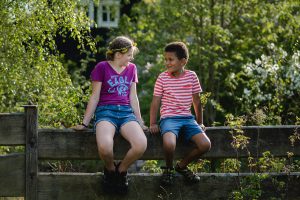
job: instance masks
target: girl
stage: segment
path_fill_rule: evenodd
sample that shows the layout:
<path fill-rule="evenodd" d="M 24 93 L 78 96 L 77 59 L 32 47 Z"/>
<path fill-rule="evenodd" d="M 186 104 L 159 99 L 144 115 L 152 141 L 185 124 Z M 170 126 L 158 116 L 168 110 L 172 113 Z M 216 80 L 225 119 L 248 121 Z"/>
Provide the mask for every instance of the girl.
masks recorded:
<path fill-rule="evenodd" d="M 121 193 L 126 193 L 128 189 L 127 168 L 142 156 L 147 146 L 147 140 L 142 128 L 145 128 L 141 117 L 139 103 L 136 90 L 136 83 L 138 82 L 137 71 L 135 64 L 131 63 L 134 55 L 137 50 L 135 43 L 127 37 L 119 36 L 112 40 L 109 44 L 106 54 L 107 61 L 99 62 L 91 73 L 92 87 L 92 93 L 85 112 L 82 124 L 75 126 L 74 130 L 82 130 L 86 129 L 94 113 L 95 117 L 96 141 L 100 158 L 104 161 L 104 173 L 103 180 L 104 190 L 110 192 L 115 189 Z M 131 147 L 122 161 L 118 164 L 114 163 L 113 149 L 114 141 L 114 136 L 120 134 L 130 143 Z"/>

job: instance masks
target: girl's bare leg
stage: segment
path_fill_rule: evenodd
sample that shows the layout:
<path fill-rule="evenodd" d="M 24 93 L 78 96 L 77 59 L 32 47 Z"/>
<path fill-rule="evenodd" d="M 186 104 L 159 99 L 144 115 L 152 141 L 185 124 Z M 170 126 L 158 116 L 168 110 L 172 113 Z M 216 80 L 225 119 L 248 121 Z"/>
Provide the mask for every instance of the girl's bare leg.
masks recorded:
<path fill-rule="evenodd" d="M 104 121 L 102 121 L 98 123 L 96 127 L 96 139 L 98 150 L 99 155 L 102 160 L 104 161 L 105 167 L 108 171 L 115 171 L 114 160 L 113 148 L 114 142 L 113 138 L 114 138 L 115 131 L 116 129 L 114 125 L 113 126 L 110 122 Z"/>
<path fill-rule="evenodd" d="M 121 135 L 130 143 L 131 147 L 125 156 L 121 163 L 119 167 L 119 172 L 126 172 L 130 165 L 132 164 L 143 155 L 147 147 L 147 139 L 140 125 L 135 121 L 130 121 L 121 127 Z"/>

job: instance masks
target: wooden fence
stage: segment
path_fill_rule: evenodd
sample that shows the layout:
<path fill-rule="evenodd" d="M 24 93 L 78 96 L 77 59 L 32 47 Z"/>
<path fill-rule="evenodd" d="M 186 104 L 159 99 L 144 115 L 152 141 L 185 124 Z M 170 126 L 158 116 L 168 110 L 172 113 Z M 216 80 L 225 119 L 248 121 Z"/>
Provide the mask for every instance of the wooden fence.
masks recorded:
<path fill-rule="evenodd" d="M 94 134 L 91 130 L 79 133 L 69 129 L 38 129 L 38 112 L 36 106 L 25 106 L 25 113 L 0 114 L 0 146 L 25 146 L 25 152 L 0 155 L 0 196 L 13 197 L 24 196 L 26 200 L 70 199 L 74 200 L 115 199 L 187 199 L 227 199 L 231 191 L 237 190 L 237 182 L 241 177 L 254 175 L 249 173 L 201 173 L 201 183 L 187 187 L 180 176 L 173 187 L 162 188 L 159 183 L 159 174 L 138 173 L 129 175 L 130 179 L 130 192 L 126 196 L 110 195 L 104 194 L 101 188 L 101 181 L 102 173 L 52 173 L 39 171 L 38 162 L 45 160 L 94 160 L 99 159 Z M 300 157 L 300 145 L 291 146 L 289 138 L 295 131 L 299 131 L 299 126 L 252 126 L 243 128 L 245 134 L 251 138 L 248 148 L 252 156 L 261 156 L 263 152 L 270 151 L 275 157 L 284 157 L 289 152 L 293 152 L 295 156 Z M 206 132 L 212 143 L 212 150 L 203 157 L 208 159 L 231 158 L 236 157 L 236 153 L 231 146 L 231 135 L 227 133 L 232 129 L 228 127 L 209 127 Z M 292 199 L 300 199 L 300 172 L 292 173 L 270 173 L 269 175 L 287 183 L 284 192 L 288 195 L 283 198 Z M 148 139 L 148 147 L 141 160 L 158 160 L 163 159 L 162 144 L 161 138 L 157 135 L 146 134 Z M 120 137 L 115 140 L 115 159 L 121 159 L 129 148 L 129 144 Z M 187 151 L 191 149 L 193 145 L 184 145 L 180 138 L 176 150 L 176 158 L 181 158 Z M 278 190 L 270 186 L 269 180 L 262 183 L 265 197 L 272 195 Z M 248 157 L 247 150 L 240 152 L 240 157 Z"/>

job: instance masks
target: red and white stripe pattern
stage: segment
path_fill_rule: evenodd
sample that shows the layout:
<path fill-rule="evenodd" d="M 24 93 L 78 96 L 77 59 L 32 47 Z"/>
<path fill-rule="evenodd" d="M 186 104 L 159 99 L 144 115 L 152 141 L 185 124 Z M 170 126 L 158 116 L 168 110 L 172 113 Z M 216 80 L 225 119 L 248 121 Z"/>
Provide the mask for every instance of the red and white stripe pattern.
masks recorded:
<path fill-rule="evenodd" d="M 174 77 L 166 71 L 160 74 L 156 81 L 154 89 L 154 96 L 161 96 L 161 107 L 160 112 L 161 118 L 169 117 L 174 116 L 190 116 L 191 112 L 190 110 L 192 102 L 192 95 L 196 93 L 203 92 L 197 76 L 195 72 L 190 70 L 185 70 L 184 74 L 180 77 Z"/>

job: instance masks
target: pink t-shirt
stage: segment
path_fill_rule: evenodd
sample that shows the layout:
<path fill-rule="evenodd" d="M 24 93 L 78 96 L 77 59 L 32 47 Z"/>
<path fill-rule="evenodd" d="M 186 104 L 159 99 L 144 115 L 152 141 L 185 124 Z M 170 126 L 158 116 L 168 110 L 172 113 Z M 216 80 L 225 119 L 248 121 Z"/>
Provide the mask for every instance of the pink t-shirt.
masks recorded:
<path fill-rule="evenodd" d="M 161 118 L 176 116 L 192 116 L 190 108 L 192 104 L 192 95 L 196 93 L 203 92 L 197 76 L 195 72 L 189 70 L 185 70 L 184 74 L 180 77 L 177 78 L 172 76 L 166 71 L 160 74 L 156 81 L 154 89 L 154 96 L 161 96 L 161 105 L 160 114 Z"/>
<path fill-rule="evenodd" d="M 129 94 L 130 96 L 130 89 L 132 82 L 138 83 L 137 70 L 135 64 L 131 63 L 119 74 L 113 69 L 107 61 L 103 61 L 98 63 L 95 67 L 91 73 L 91 81 L 97 81 L 102 82 L 102 84 L 98 106 L 105 105 L 129 105 L 130 103 Z"/>

